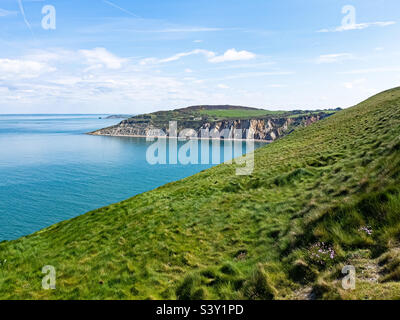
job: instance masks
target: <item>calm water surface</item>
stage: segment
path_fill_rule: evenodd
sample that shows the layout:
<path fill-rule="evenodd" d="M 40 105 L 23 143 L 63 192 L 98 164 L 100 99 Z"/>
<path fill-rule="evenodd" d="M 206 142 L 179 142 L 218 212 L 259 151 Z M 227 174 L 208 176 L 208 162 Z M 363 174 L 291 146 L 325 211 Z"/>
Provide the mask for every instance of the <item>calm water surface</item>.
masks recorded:
<path fill-rule="evenodd" d="M 188 177 L 213 165 L 150 165 L 146 160 L 146 150 L 151 143 L 142 138 L 88 136 L 83 133 L 118 123 L 118 119 L 104 119 L 102 115 L 0 115 L 0 241 L 14 239 L 31 233 L 53 224 L 79 215 L 91 210 L 120 201 L 140 193 L 153 189 L 166 183 Z"/>

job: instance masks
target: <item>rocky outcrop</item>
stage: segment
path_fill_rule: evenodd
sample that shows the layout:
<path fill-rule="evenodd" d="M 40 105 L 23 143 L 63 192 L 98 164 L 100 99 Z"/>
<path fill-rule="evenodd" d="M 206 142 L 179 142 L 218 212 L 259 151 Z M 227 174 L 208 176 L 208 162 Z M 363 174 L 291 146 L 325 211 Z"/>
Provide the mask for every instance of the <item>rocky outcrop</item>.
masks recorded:
<path fill-rule="evenodd" d="M 289 133 L 295 128 L 301 126 L 307 126 L 327 116 L 326 114 L 307 116 L 275 118 L 267 118 L 240 120 L 203 121 L 196 118 L 194 121 L 185 121 L 184 124 L 177 122 L 177 134 L 186 137 L 194 137 L 201 138 L 209 132 L 210 138 L 235 139 L 247 139 L 251 138 L 256 140 L 273 141 L 284 135 Z M 168 136 L 173 135 L 169 120 L 155 125 L 151 117 L 135 117 L 123 121 L 117 125 L 89 133 L 93 135 L 116 136 L 133 136 L 137 137 L 156 136 Z"/>

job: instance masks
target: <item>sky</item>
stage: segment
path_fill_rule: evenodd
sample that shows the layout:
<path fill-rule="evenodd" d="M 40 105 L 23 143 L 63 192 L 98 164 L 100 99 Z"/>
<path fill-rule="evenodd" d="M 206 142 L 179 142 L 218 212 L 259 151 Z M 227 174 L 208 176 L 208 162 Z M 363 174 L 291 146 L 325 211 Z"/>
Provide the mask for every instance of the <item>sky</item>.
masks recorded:
<path fill-rule="evenodd" d="M 35 113 L 116 113 L 133 114 L 205 104 L 233 104 L 275 110 L 312 109 L 349 107 L 381 91 L 400 85 L 400 1 L 394 0 L 182 0 L 0 0 L 0 114 Z"/>

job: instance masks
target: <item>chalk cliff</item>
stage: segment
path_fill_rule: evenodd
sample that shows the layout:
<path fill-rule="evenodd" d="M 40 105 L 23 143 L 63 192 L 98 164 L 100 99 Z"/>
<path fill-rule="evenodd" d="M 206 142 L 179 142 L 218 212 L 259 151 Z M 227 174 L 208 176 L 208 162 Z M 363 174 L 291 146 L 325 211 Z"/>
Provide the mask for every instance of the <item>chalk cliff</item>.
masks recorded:
<path fill-rule="evenodd" d="M 258 140 L 273 141 L 290 132 L 295 128 L 301 126 L 307 126 L 329 115 L 321 112 L 321 114 L 305 116 L 276 117 L 247 119 L 235 119 L 211 121 L 202 118 L 182 121 L 171 119 L 161 122 L 153 121 L 153 118 L 148 116 L 139 116 L 124 120 L 117 125 L 91 132 L 92 135 L 116 136 L 138 136 L 142 137 L 158 135 L 170 136 L 170 121 L 177 121 L 177 134 L 181 135 L 201 138 L 205 131 L 203 130 L 208 130 L 213 138 L 220 136 L 225 139 L 233 138 L 240 139 L 245 139 L 252 138 Z"/>

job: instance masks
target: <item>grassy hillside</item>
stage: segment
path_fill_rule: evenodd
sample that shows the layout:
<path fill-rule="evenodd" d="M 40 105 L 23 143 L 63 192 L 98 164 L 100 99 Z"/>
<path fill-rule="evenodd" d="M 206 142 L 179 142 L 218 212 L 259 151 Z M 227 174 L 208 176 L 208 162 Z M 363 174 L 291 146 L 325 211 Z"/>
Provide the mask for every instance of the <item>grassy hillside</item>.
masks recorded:
<path fill-rule="evenodd" d="M 223 164 L 190 177 L 56 225 L 15 241 L 0 243 L 0 298 L 43 299 L 182 299 L 231 298 L 235 299 L 374 298 L 400 298 L 400 165 L 400 88 L 377 95 L 360 104 L 293 133 L 255 152 L 255 170 L 251 176 L 235 176 L 236 165 Z M 341 267 L 353 263 L 357 272 L 357 286 L 355 291 L 343 291 L 340 285 Z M 41 290 L 42 270 L 43 265 L 54 265 L 57 270 L 57 290 Z"/>
<path fill-rule="evenodd" d="M 320 115 L 321 117 L 332 114 L 338 111 L 338 109 L 321 110 L 311 111 L 304 110 L 282 111 L 272 111 L 239 106 L 221 105 L 222 106 L 216 105 L 213 106 L 206 105 L 202 106 L 195 106 L 167 111 L 160 111 L 148 114 L 134 116 L 129 120 L 142 122 L 147 121 L 157 127 L 163 127 L 167 126 L 169 121 L 177 121 L 181 124 L 189 128 L 197 128 L 201 123 L 208 122 L 236 119 L 241 119 L 241 120 L 258 118 L 259 119 L 292 118 L 309 116 L 314 115 Z"/>
<path fill-rule="evenodd" d="M 292 118 L 308 116 L 323 114 L 333 114 L 338 110 L 330 110 L 308 111 L 299 110 L 295 111 L 273 111 L 258 109 L 250 109 L 246 110 L 240 109 L 203 109 L 198 111 L 201 115 L 205 115 L 214 119 L 248 119 L 260 117 L 267 117 L 272 118 L 283 117 Z"/>
<path fill-rule="evenodd" d="M 212 110 L 199 110 L 199 113 L 203 115 L 207 115 L 214 118 L 223 119 L 235 118 L 238 119 L 245 117 L 251 118 L 254 117 L 267 116 L 265 115 L 274 116 L 283 115 L 286 113 L 283 111 L 277 111 L 259 110 L 255 110 L 249 109 L 251 110 L 229 109 L 216 109 Z"/>
<path fill-rule="evenodd" d="M 197 132 L 199 138 L 202 131 L 207 128 L 212 131 L 216 128 L 219 130 L 228 130 L 232 132 L 237 129 L 246 130 L 252 128 L 255 140 L 273 141 L 290 133 L 298 127 L 306 126 L 316 121 L 323 119 L 332 115 L 341 109 L 318 110 L 312 111 L 303 110 L 283 111 L 271 111 L 240 106 L 222 105 L 201 105 L 166 111 L 160 111 L 147 114 L 138 115 L 125 120 L 116 125 L 101 129 L 88 133 L 92 135 L 121 136 L 138 136 L 145 137 L 155 129 L 159 129 L 168 134 L 171 121 L 176 121 L 178 134 L 185 129 L 192 129 Z M 241 138 L 246 139 L 244 131 Z"/>

